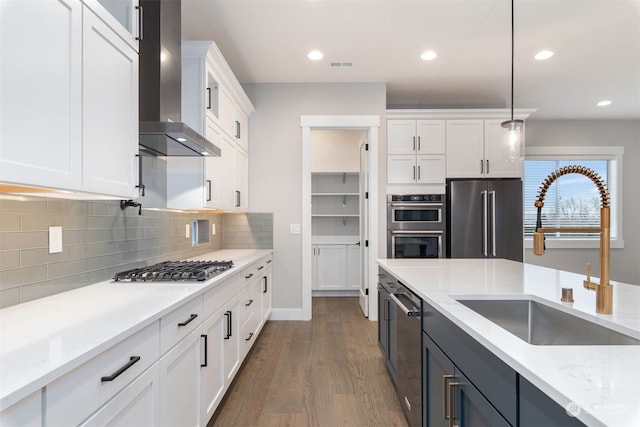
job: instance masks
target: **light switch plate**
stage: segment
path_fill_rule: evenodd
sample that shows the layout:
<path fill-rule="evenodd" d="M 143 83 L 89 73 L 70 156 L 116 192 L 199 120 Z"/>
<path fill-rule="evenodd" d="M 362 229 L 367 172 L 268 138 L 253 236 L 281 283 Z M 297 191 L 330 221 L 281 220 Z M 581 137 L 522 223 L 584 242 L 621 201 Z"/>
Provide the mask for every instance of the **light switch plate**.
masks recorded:
<path fill-rule="evenodd" d="M 290 224 L 290 234 L 301 234 L 301 225 L 299 224 Z"/>
<path fill-rule="evenodd" d="M 216 225 L 214 222 L 212 225 L 211 223 L 211 227 L 212 235 L 216 235 Z"/>
<path fill-rule="evenodd" d="M 49 254 L 58 253 L 62 253 L 62 226 L 49 226 Z"/>
<path fill-rule="evenodd" d="M 186 224 L 185 227 L 185 238 L 189 238 L 190 236 L 190 228 L 191 228 L 190 224 Z"/>

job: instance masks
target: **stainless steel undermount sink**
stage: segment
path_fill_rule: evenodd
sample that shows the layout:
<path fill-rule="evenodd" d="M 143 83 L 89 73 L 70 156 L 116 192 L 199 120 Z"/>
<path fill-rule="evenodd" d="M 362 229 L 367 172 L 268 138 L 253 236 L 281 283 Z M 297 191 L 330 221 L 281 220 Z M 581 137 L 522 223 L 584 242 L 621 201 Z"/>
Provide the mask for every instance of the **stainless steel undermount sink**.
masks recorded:
<path fill-rule="evenodd" d="M 457 301 L 528 343 L 535 345 L 640 345 L 640 340 L 622 333 L 531 299 L 467 299 L 463 297 L 456 297 Z"/>

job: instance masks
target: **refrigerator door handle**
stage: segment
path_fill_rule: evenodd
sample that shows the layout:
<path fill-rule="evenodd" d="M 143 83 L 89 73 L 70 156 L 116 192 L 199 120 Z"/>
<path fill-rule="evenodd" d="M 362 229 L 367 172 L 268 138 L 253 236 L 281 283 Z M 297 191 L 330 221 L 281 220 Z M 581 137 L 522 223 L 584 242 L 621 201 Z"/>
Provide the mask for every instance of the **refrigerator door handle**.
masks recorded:
<path fill-rule="evenodd" d="M 485 257 L 488 256 L 488 216 L 487 195 L 487 191 L 482 191 L 483 211 L 483 253 Z"/>
<path fill-rule="evenodd" d="M 490 194 L 491 200 L 491 223 L 492 237 L 491 246 L 492 256 L 496 258 L 496 192 L 491 190 Z"/>

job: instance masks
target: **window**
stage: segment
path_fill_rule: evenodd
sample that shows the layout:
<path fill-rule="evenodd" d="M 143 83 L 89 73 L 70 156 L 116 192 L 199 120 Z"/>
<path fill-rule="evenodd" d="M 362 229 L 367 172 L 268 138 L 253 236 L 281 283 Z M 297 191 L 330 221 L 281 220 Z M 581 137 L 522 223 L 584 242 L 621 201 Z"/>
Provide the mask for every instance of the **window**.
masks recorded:
<path fill-rule="evenodd" d="M 578 165 L 592 169 L 602 177 L 609 191 L 611 198 L 611 247 L 624 247 L 620 226 L 620 169 L 623 151 L 623 147 L 528 147 L 525 161 L 524 190 L 524 226 L 526 247 L 531 247 L 533 234 L 536 225 L 537 209 L 534 204 L 537 198 L 541 184 L 550 173 L 563 166 Z M 577 174 L 569 174 L 556 179 L 546 193 L 542 210 L 543 227 L 600 227 L 600 198 L 595 184 L 587 177 Z M 548 248 L 575 248 L 598 247 L 599 233 L 545 233 Z"/>

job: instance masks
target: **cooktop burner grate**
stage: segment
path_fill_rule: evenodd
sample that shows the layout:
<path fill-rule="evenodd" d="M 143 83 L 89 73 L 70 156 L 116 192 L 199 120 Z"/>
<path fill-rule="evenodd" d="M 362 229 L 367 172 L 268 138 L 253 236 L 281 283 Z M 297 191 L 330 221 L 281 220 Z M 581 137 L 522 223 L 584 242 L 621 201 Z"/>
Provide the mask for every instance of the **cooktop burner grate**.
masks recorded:
<path fill-rule="evenodd" d="M 211 278 L 216 275 L 233 267 L 233 261 L 217 261 L 168 261 L 144 267 L 129 270 L 117 273 L 113 279 L 117 281 L 141 282 L 152 281 L 203 281 Z"/>

